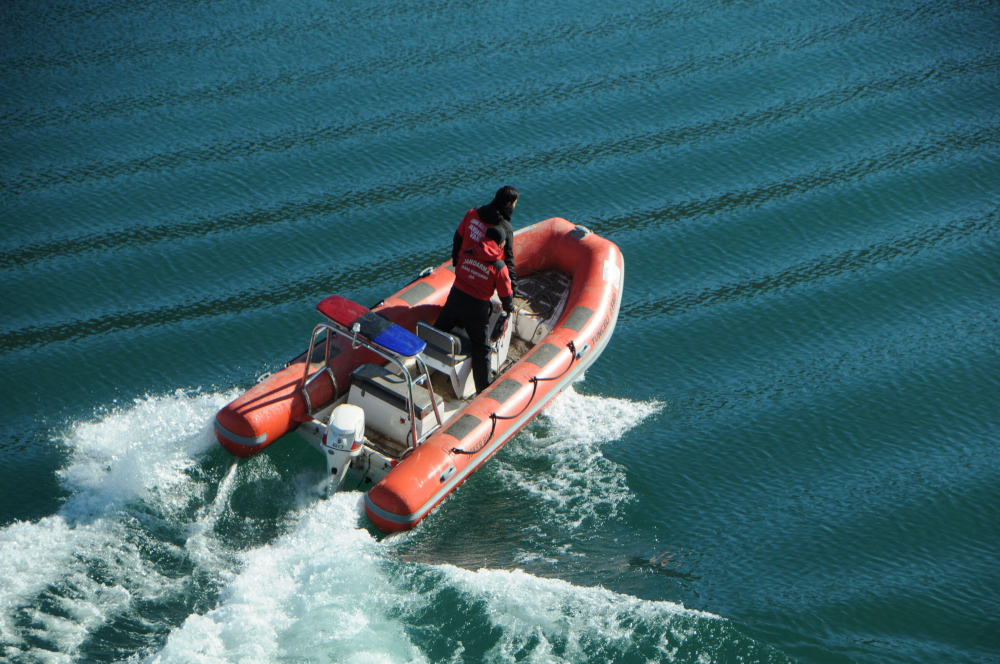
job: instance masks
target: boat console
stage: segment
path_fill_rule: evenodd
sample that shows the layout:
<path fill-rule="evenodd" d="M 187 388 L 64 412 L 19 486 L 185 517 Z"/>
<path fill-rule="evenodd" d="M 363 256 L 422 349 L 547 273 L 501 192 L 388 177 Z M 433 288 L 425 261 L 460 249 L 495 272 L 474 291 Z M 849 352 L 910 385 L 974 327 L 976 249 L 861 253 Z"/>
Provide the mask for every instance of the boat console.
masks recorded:
<path fill-rule="evenodd" d="M 348 402 L 365 410 L 368 426 L 392 440 L 409 448 L 413 447 L 438 427 L 435 412 L 435 404 L 439 411 L 443 410 L 443 402 L 433 391 L 426 378 L 422 375 L 410 385 L 411 376 L 392 372 L 386 367 L 375 364 L 365 364 L 351 373 L 352 381 Z M 407 417 L 412 412 L 414 418 L 411 427 Z M 442 412 L 442 425 L 448 418 Z M 411 393 L 413 407 L 411 412 L 410 403 Z"/>

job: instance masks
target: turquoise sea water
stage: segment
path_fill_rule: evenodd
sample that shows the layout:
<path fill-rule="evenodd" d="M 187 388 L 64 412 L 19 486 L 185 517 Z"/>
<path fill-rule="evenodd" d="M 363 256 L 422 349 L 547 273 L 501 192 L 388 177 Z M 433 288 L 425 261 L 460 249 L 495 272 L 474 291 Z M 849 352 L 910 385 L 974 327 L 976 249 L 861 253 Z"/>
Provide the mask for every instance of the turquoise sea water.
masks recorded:
<path fill-rule="evenodd" d="M 1000 662 L 1000 5 L 989 0 L 561 2 L 239 0 L 7 0 L 0 9 L 0 659 L 14 662 L 928 662 Z M 447 257 L 451 235 L 466 209 L 487 202 L 502 183 L 521 189 L 514 228 L 559 215 L 618 243 L 626 263 L 622 312 L 611 344 L 587 374 L 410 534 L 384 539 L 364 517 L 359 493 L 319 496 L 324 463 L 311 448 L 279 448 L 238 464 L 212 439 L 211 420 L 216 409 L 305 348 L 320 298 L 335 292 L 372 304 Z"/>

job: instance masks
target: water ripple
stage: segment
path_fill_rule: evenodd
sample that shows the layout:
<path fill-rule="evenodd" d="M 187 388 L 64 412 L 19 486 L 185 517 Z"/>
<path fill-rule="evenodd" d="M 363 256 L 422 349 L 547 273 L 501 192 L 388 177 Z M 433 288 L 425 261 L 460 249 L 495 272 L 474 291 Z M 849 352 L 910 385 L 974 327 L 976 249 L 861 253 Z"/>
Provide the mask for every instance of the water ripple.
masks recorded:
<path fill-rule="evenodd" d="M 782 199 L 866 179 L 885 172 L 900 171 L 931 159 L 951 157 L 965 152 L 994 149 L 1000 138 L 996 121 L 983 125 L 967 125 L 949 132 L 936 131 L 903 144 L 886 149 L 882 155 L 861 157 L 833 167 L 798 174 L 743 190 L 731 191 L 712 197 L 671 204 L 658 208 L 634 211 L 619 216 L 589 221 L 587 225 L 602 233 L 605 228 L 639 230 L 736 210 L 757 207 Z"/>
<path fill-rule="evenodd" d="M 281 21 L 268 21 L 266 25 L 254 28 L 244 24 L 233 25 L 208 33 L 148 39 L 142 42 L 132 39 L 106 44 L 104 48 L 83 50 L 62 49 L 54 52 L 37 53 L 0 60 L 0 71 L 32 75 L 60 68 L 100 67 L 155 58 L 186 57 L 212 51 L 253 46 L 298 36 L 304 32 L 327 33 L 335 29 L 342 34 L 371 23 L 386 12 L 378 6 L 356 7 L 352 11 L 333 15 L 316 12 L 283 17 Z M 448 4 L 445 0 L 427 0 L 408 4 L 401 2 L 393 3 L 393 10 L 401 19 L 403 14 L 421 15 L 428 11 L 439 11 Z M 20 29 L 25 31 L 56 16 L 53 12 L 36 12 L 32 19 L 25 15 Z M 124 13 L 133 8 L 136 3 L 118 3 L 107 8 L 105 16 L 121 21 Z M 84 18 L 69 11 L 73 5 L 63 5 L 58 8 L 58 15 L 62 21 L 76 23 Z M 162 11 L 165 7 L 175 12 L 186 4 L 176 0 L 153 10 L 150 2 L 143 3 L 143 11 Z M 188 5 L 209 5 L 201 0 L 191 0 Z M 99 18 L 88 12 L 87 19 Z"/>
<path fill-rule="evenodd" d="M 363 290 L 376 283 L 401 284 L 407 278 L 415 275 L 423 267 L 441 261 L 442 251 L 436 248 L 407 256 L 402 261 L 398 254 L 351 268 L 341 265 L 332 275 L 328 265 L 315 266 L 306 277 L 278 284 L 257 284 L 252 288 L 180 303 L 173 303 L 150 309 L 121 310 L 91 318 L 31 326 L 5 332 L 0 337 L 0 355 L 15 352 L 36 346 L 165 325 L 174 325 L 189 320 L 231 315 L 248 311 L 261 310 L 307 299 L 315 299 L 323 294 Z"/>
<path fill-rule="evenodd" d="M 860 249 L 854 249 L 800 263 L 776 273 L 710 287 L 696 292 L 687 292 L 650 301 L 639 302 L 623 305 L 620 315 L 621 320 L 643 320 L 664 316 L 684 315 L 700 308 L 773 294 L 805 284 L 810 284 L 866 270 L 902 258 L 911 258 L 927 251 L 937 250 L 947 245 L 977 236 L 992 237 L 1000 228 L 1000 211 L 938 224 Z"/>
<path fill-rule="evenodd" d="M 99 160 L 40 172 L 31 170 L 5 182 L 7 194 L 19 195 L 51 187 L 86 183 L 242 158 L 259 158 L 263 155 L 312 148 L 325 143 L 413 130 L 422 126 L 437 126 L 456 121 L 467 122 L 479 116 L 496 114 L 495 109 L 476 100 L 457 101 L 411 110 L 394 111 L 354 123 L 306 129 L 296 128 L 260 134 L 226 142 L 219 142 L 123 160 Z M 610 143 L 581 146 L 544 160 L 559 158 L 574 163 L 645 153 L 667 146 L 685 144 L 728 133 L 749 131 L 754 128 L 831 110 L 848 103 L 857 103 L 892 94 L 985 74 L 992 76 L 1000 65 L 1000 51 L 992 51 L 969 58 L 935 61 L 920 69 L 900 70 L 861 81 L 855 81 L 814 95 L 787 99 L 771 106 L 689 125 L 627 135 Z M 534 110 L 600 92 L 604 95 L 613 89 L 645 87 L 665 72 L 654 70 L 600 79 L 598 86 L 590 78 L 570 83 L 552 83 L 497 96 L 498 105 L 510 114 Z"/>
<path fill-rule="evenodd" d="M 938 62 L 922 70 L 897 72 L 860 83 L 854 83 L 808 97 L 788 100 L 763 109 L 683 126 L 613 137 L 601 143 L 577 143 L 546 151 L 522 155 L 517 159 L 525 172 L 571 168 L 660 150 L 790 120 L 865 99 L 989 71 L 1000 65 L 1000 53 L 988 53 L 967 60 Z M 196 237 L 308 217 L 357 210 L 418 196 L 438 196 L 455 188 L 456 183 L 485 183 L 494 176 L 492 169 L 481 167 L 471 172 L 466 161 L 404 183 L 396 182 L 363 190 L 350 191 L 259 209 L 243 210 L 194 221 L 122 229 L 31 244 L 0 252 L 0 270 L 23 266 L 33 262 L 148 243 Z M 996 142 L 996 128 L 989 126 L 896 148 L 879 158 L 868 157 L 817 173 L 807 173 L 751 189 L 654 209 L 638 210 L 620 216 L 588 221 L 595 230 L 650 227 L 764 203 L 786 196 L 856 179 L 953 151 L 973 150 Z M 58 171 L 47 179 L 51 182 L 82 181 L 177 166 L 195 159 L 229 158 L 290 149 L 355 133 L 382 133 L 384 118 L 377 118 L 350 128 L 330 128 L 313 132 L 297 130 L 219 146 L 195 148 L 100 166 L 79 167 L 60 177 Z M 45 177 L 38 180 L 21 179 L 21 188 L 45 187 Z"/>
<path fill-rule="evenodd" d="M 566 48 L 574 42 L 638 31 L 649 32 L 680 20 L 685 20 L 709 13 L 711 5 L 707 4 L 695 9 L 658 9 L 642 14 L 616 16 L 602 21 L 586 30 L 578 30 L 566 25 L 544 25 L 524 34 L 516 41 L 485 32 L 480 39 L 470 41 L 466 35 L 457 35 L 444 45 L 415 44 L 411 46 L 396 46 L 395 50 L 375 57 L 342 60 L 332 64 L 305 70 L 298 68 L 256 78 L 205 85 L 179 93 L 173 90 L 153 93 L 136 98 L 132 96 L 53 109 L 31 110 L 25 109 L 0 117 L 0 122 L 22 128 L 37 128 L 130 114 L 166 106 L 197 104 L 200 108 L 229 99 L 322 85 L 344 79 L 369 79 L 416 69 L 423 70 L 430 66 L 442 66 L 450 62 L 471 66 L 471 61 L 494 58 L 501 54 L 530 52 L 537 57 L 536 49 Z"/>

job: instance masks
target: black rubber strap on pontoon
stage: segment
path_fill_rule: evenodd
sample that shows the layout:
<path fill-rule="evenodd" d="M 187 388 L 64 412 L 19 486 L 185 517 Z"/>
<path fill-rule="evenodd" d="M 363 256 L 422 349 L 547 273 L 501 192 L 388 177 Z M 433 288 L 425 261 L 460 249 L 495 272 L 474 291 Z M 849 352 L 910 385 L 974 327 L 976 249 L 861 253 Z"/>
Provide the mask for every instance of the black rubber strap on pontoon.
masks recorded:
<path fill-rule="evenodd" d="M 567 346 L 571 352 L 571 361 L 565 370 L 559 375 L 554 377 L 542 378 L 535 376 L 529 379 L 533 386 L 532 394 L 524 408 L 516 414 L 511 416 L 501 416 L 493 413 L 489 416 L 492 421 L 492 426 L 490 434 L 479 450 L 473 451 L 468 451 L 457 448 L 452 448 L 452 453 L 459 454 L 473 455 L 477 453 L 490 442 L 495 434 L 497 420 L 512 420 L 521 416 L 530 406 L 536 396 L 538 383 L 544 381 L 558 380 L 565 376 L 573 365 L 577 358 L 575 344 L 572 340 L 568 342 Z"/>

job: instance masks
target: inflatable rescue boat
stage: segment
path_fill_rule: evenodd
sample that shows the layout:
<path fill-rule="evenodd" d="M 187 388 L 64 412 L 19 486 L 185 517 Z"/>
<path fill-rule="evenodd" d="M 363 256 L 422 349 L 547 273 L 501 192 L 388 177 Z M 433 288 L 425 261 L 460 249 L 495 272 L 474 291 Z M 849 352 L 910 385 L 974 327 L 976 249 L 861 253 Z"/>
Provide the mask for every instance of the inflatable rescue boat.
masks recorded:
<path fill-rule="evenodd" d="M 615 244 L 563 219 L 553 218 L 515 232 L 515 252 L 519 282 L 510 323 L 491 349 L 491 367 L 497 376 L 489 388 L 475 395 L 468 340 L 461 328 L 445 332 L 432 327 L 455 279 L 451 262 L 427 270 L 399 292 L 370 309 L 335 294 L 316 305 L 325 320 L 314 327 L 307 351 L 277 372 L 262 377 L 256 385 L 216 413 L 215 434 L 224 448 L 238 457 L 249 457 L 276 443 L 308 442 L 325 457 L 330 491 L 353 485 L 365 492 L 366 512 L 379 531 L 390 532 L 412 528 L 601 355 L 614 329 L 620 308 L 624 274 L 623 256 Z M 497 301 L 493 320 L 501 310 Z"/>

